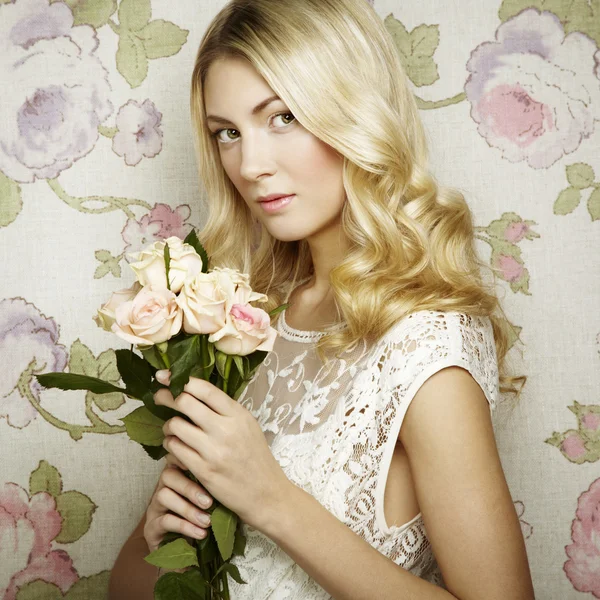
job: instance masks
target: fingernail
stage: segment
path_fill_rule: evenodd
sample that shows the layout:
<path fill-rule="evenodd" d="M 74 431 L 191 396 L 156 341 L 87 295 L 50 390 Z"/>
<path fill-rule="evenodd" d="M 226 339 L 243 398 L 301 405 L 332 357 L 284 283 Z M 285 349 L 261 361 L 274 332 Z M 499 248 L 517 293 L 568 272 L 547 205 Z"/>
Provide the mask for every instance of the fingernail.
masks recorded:
<path fill-rule="evenodd" d="M 204 508 L 208 508 L 209 507 L 211 503 L 210 498 L 202 494 L 198 493 L 197 496 L 197 500 L 199 505 Z"/>
<path fill-rule="evenodd" d="M 160 370 L 156 371 L 155 376 L 155 377 L 161 384 L 165 385 L 169 385 L 170 381 L 170 371 L 165 369 L 164 370 Z"/>

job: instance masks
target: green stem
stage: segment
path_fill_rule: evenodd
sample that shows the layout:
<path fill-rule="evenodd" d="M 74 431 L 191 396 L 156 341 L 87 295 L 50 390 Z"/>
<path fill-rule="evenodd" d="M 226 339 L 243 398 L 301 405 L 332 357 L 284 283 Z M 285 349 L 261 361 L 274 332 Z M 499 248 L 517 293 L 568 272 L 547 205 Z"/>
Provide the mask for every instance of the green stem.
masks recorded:
<path fill-rule="evenodd" d="M 423 100 L 421 97 L 415 96 L 418 108 L 424 110 L 429 110 L 442 108 L 451 105 L 457 104 L 461 102 L 466 99 L 466 92 L 461 92 L 452 97 L 436 101 Z"/>
<path fill-rule="evenodd" d="M 133 205 L 137 206 L 141 206 L 150 211 L 151 207 L 148 203 L 141 200 L 110 196 L 97 196 L 77 197 L 69 195 L 55 177 L 55 179 L 47 180 L 48 185 L 61 200 L 71 207 L 83 213 L 92 214 L 98 214 L 110 212 L 117 210 L 122 210 L 128 218 L 135 219 L 135 215 L 128 207 Z M 104 202 L 106 206 L 99 208 L 89 208 L 84 205 L 90 202 Z"/>
<path fill-rule="evenodd" d="M 474 237 L 487 243 L 490 245 L 492 245 L 490 240 L 488 237 L 476 234 L 475 233 Z"/>
<path fill-rule="evenodd" d="M 166 352 L 164 353 L 159 351 L 159 352 L 164 363 L 167 369 L 170 369 L 170 362 L 168 356 Z"/>
<path fill-rule="evenodd" d="M 226 360 L 224 371 L 224 379 L 223 388 L 222 388 L 225 393 L 227 393 L 228 389 L 229 373 L 230 375 L 231 366 L 233 359 L 234 358 L 230 355 L 229 355 Z"/>

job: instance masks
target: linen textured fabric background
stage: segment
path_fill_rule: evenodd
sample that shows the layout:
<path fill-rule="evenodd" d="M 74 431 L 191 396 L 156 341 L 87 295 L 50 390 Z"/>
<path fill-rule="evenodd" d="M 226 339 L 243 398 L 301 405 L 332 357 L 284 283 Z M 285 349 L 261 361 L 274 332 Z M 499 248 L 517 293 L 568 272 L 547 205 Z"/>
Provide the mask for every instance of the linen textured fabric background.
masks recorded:
<path fill-rule="evenodd" d="M 112 292 L 134 283 L 127 254 L 168 235 L 184 235 L 204 222 L 203 194 L 190 133 L 189 84 L 195 53 L 207 25 L 226 1 L 92 0 L 88 1 L 0 0 L 0 241 L 2 253 L 0 287 L 0 600 L 47 598 L 105 598 L 109 572 L 124 541 L 143 514 L 162 468 L 126 437 L 121 419 L 140 404 L 121 396 L 39 389 L 31 374 L 59 370 L 96 375 L 117 383 L 113 350 L 128 346 L 96 326 L 91 317 Z M 510 351 L 514 365 L 529 378 L 519 405 L 496 431 L 505 472 L 523 527 L 537 598 L 544 600 L 600 598 L 600 251 L 600 4 L 599 0 L 373 1 L 394 39 L 417 97 L 430 142 L 433 169 L 441 183 L 460 188 L 474 212 L 480 255 L 501 272 L 497 287 L 519 343 Z"/>

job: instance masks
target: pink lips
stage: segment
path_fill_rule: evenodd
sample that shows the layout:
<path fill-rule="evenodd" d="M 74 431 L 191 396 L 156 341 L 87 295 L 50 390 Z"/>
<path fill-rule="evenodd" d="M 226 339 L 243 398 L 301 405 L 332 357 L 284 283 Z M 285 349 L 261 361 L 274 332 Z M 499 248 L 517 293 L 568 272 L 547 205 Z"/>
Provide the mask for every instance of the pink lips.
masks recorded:
<path fill-rule="evenodd" d="M 264 201 L 260 200 L 260 205 L 265 211 L 270 213 L 278 210 L 289 204 L 295 196 L 294 194 L 288 196 L 278 197 L 275 195 L 272 196 L 276 199 Z M 264 198 L 270 198 L 268 196 Z"/>

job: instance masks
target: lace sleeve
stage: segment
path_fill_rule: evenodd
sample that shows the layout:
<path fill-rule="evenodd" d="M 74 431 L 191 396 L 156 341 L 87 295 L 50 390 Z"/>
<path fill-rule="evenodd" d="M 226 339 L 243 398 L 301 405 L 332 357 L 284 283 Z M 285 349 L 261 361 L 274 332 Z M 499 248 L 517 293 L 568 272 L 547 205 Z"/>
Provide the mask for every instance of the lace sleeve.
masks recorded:
<path fill-rule="evenodd" d="M 496 407 L 499 394 L 498 369 L 495 344 L 491 322 L 488 317 L 481 317 L 455 312 L 420 311 L 410 315 L 391 331 L 380 358 L 379 365 L 381 372 L 381 393 L 395 398 L 397 411 L 403 415 L 399 419 L 397 435 L 403 417 L 413 397 L 424 382 L 437 371 L 450 366 L 458 366 L 467 370 L 479 385 L 487 398 L 492 413 Z"/>

